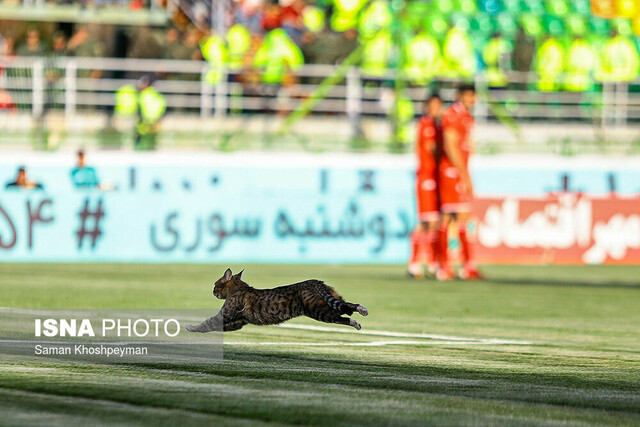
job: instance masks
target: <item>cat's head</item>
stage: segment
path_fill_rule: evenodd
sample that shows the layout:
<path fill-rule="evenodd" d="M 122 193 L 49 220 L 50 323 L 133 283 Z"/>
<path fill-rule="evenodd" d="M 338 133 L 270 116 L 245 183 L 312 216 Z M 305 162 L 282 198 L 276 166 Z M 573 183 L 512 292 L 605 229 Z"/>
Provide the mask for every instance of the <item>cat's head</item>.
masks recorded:
<path fill-rule="evenodd" d="M 215 282 L 213 290 L 213 295 L 220 299 L 226 299 L 228 294 L 229 289 L 233 284 L 237 282 L 241 282 L 242 274 L 244 270 L 235 275 L 233 275 L 232 271 L 228 268 L 225 272 L 222 277 Z"/>

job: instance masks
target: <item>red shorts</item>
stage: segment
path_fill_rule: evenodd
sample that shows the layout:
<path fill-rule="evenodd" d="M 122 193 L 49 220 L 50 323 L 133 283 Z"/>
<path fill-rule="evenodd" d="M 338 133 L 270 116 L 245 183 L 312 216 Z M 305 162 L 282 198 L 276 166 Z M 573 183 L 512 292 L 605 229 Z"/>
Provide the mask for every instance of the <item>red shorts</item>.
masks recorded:
<path fill-rule="evenodd" d="M 435 177 L 435 174 L 418 174 L 416 181 L 417 211 L 419 220 L 423 222 L 437 221 L 439 214 L 438 200 L 437 185 Z"/>
<path fill-rule="evenodd" d="M 438 182 L 441 210 L 444 213 L 466 212 L 470 212 L 471 206 L 471 199 L 468 194 L 462 192 L 462 186 L 458 170 L 453 166 L 442 165 L 439 169 L 439 178 Z"/>

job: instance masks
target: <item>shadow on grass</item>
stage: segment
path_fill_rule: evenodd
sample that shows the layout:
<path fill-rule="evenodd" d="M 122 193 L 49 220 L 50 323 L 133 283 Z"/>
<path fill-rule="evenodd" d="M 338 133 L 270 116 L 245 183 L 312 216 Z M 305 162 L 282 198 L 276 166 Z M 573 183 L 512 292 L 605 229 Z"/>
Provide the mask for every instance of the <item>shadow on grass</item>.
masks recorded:
<path fill-rule="evenodd" d="M 514 372 L 489 365 L 476 369 L 458 364 L 444 367 L 427 364 L 354 360 L 354 355 L 333 356 L 293 353 L 289 350 L 273 351 L 252 348 L 225 351 L 225 358 L 218 363 L 197 364 L 187 363 L 153 363 L 105 365 L 68 365 L 61 367 L 75 374 L 56 382 L 51 378 L 37 377 L 0 378 L 0 388 L 109 401 L 129 404 L 148 409 L 151 416 L 159 408 L 187 410 L 193 413 L 214 414 L 231 418 L 282 422 L 299 424 L 344 425 L 347 416 L 362 416 L 367 407 L 340 407 L 342 393 L 378 402 L 382 411 L 368 415 L 367 424 L 399 424 L 398 414 L 393 411 L 395 399 L 419 402 L 424 405 L 445 405 L 453 410 L 441 423 L 455 423 L 456 416 L 470 417 L 469 408 L 486 411 L 487 421 L 503 404 L 528 405 L 511 407 L 510 412 L 538 406 L 544 415 L 552 409 L 587 410 L 594 416 L 624 417 L 627 422 L 640 416 L 640 384 L 637 373 L 623 379 L 603 378 L 602 372 L 585 377 L 585 370 L 577 370 L 571 360 L 530 372 Z M 180 394 L 170 390 L 130 388 L 119 384 L 118 376 L 129 380 L 146 379 L 159 386 L 163 380 L 194 383 L 192 389 L 185 383 Z M 212 399 L 206 385 L 213 385 L 212 391 L 220 393 L 227 386 L 231 391 L 245 387 L 261 391 L 257 397 L 243 399 L 233 393 Z M 299 393 L 313 395 L 322 401 L 291 402 L 285 396 L 294 396 Z M 531 357 L 524 354 L 515 354 L 512 361 L 535 366 Z M 405 424 L 415 424 L 414 414 L 408 412 Z M 545 416 L 572 416 L 576 412 L 557 413 Z M 84 381 L 104 374 L 105 381 Z M 459 418 L 461 423 L 472 418 Z"/>
<path fill-rule="evenodd" d="M 493 284 L 507 285 L 532 286 L 573 287 L 607 288 L 640 289 L 640 283 L 633 283 L 616 281 L 614 282 L 607 282 L 572 280 L 546 279 L 537 278 L 488 278 L 482 282 Z"/>
<path fill-rule="evenodd" d="M 487 274 L 484 279 L 480 280 L 467 281 L 460 279 L 455 279 L 445 282 L 438 281 L 431 277 L 427 277 L 423 279 L 415 279 L 404 273 L 400 270 L 397 274 L 389 274 L 377 275 L 364 273 L 357 278 L 362 281 L 367 281 L 367 279 L 384 282 L 384 285 L 391 283 L 397 284 L 404 283 L 445 284 L 467 285 L 471 286 L 475 284 L 487 284 L 523 286 L 576 287 L 601 288 L 613 288 L 640 289 L 640 281 L 632 282 L 616 280 L 609 281 L 599 280 L 590 281 L 577 279 L 566 279 L 535 277 L 512 277 Z"/>
<path fill-rule="evenodd" d="M 631 377 L 623 381 L 618 379 L 586 378 L 581 374 L 566 368 L 571 364 L 558 364 L 556 373 L 528 373 L 466 368 L 459 366 L 444 367 L 401 363 L 384 363 L 350 360 L 343 358 L 304 355 L 260 350 L 235 350 L 225 350 L 224 361 L 214 366 L 172 365 L 140 365 L 141 367 L 204 373 L 229 378 L 238 377 L 253 380 L 293 381 L 302 385 L 320 384 L 356 387 L 365 390 L 391 390 L 401 392 L 412 392 L 526 403 L 552 405 L 640 414 L 640 382 Z"/>

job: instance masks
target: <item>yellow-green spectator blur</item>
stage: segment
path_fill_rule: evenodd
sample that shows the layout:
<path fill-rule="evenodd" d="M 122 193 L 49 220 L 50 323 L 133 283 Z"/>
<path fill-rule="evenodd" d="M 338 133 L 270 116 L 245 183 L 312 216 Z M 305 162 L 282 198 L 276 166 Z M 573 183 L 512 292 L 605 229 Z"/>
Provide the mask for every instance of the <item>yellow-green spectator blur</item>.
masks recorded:
<path fill-rule="evenodd" d="M 485 66 L 485 76 L 490 87 L 505 87 L 508 83 L 508 78 L 506 73 L 510 68 L 507 64 L 509 64 L 512 47 L 508 41 L 502 36 L 496 35 L 487 43 L 483 51 L 482 55 Z"/>
<path fill-rule="evenodd" d="M 152 85 L 152 81 L 148 77 L 143 77 L 137 82 L 137 86 L 130 84 L 124 85 L 118 89 L 115 95 L 115 105 L 114 110 L 115 114 L 120 116 L 136 118 L 135 131 L 135 148 L 144 150 L 156 148 L 156 136 L 158 132 L 158 125 L 166 111 L 166 98 Z"/>
<path fill-rule="evenodd" d="M 333 7 L 333 13 L 331 17 L 331 27 L 334 31 L 341 32 L 356 28 L 358 24 L 359 13 L 363 7 L 367 2 L 367 0 L 334 0 Z"/>
<path fill-rule="evenodd" d="M 391 28 L 393 17 L 389 4 L 386 0 L 373 0 L 363 11 L 359 19 L 358 28 L 360 38 L 365 41 L 375 36 L 378 31 Z"/>
<path fill-rule="evenodd" d="M 140 116 L 143 123 L 150 124 L 156 124 L 162 117 L 166 110 L 166 98 L 152 86 L 148 86 L 141 91 L 139 96 Z"/>
<path fill-rule="evenodd" d="M 592 90 L 593 81 L 592 76 L 595 71 L 597 62 L 597 58 L 592 46 L 589 42 L 581 38 L 577 38 L 572 43 L 568 50 L 566 64 L 564 88 L 569 91 L 574 91 L 578 92 Z"/>
<path fill-rule="evenodd" d="M 203 58 L 209 63 L 210 69 L 206 76 L 207 83 L 215 84 L 221 81 L 225 68 L 227 65 L 227 49 L 225 44 L 221 37 L 217 35 L 211 35 L 200 40 L 200 46 Z"/>
<path fill-rule="evenodd" d="M 596 90 L 599 82 L 631 82 L 638 78 L 640 69 L 640 1 L 620 0 L 313 0 L 300 10 L 300 35 L 289 28 L 275 28 L 261 34 L 239 23 L 232 25 L 225 36 L 211 35 L 201 39 L 201 54 L 211 67 L 206 77 L 210 84 L 221 82 L 225 69 L 238 74 L 249 67 L 259 72 L 262 83 L 279 85 L 288 71 L 297 71 L 305 61 L 302 53 L 308 41 L 333 36 L 332 44 L 345 32 L 345 47 L 352 40 L 363 46 L 359 64 L 363 78 L 383 79 L 389 69 L 400 69 L 411 85 L 427 85 L 438 79 L 472 80 L 481 76 L 489 87 L 500 88 L 509 86 L 512 71 L 533 71 L 538 79 L 527 82 L 536 89 L 546 92 L 563 90 L 576 92 Z M 526 62 L 522 60 L 518 44 L 523 39 L 530 39 Z M 318 46 L 332 46 L 316 43 L 308 57 L 325 59 L 331 55 L 318 55 Z M 349 52 L 336 55 L 345 59 Z"/>
<path fill-rule="evenodd" d="M 477 60 L 476 53 L 468 33 L 465 31 L 456 27 L 452 27 L 446 35 L 443 45 L 443 61 L 442 76 L 450 78 L 456 78 L 466 80 L 472 79 L 475 74 L 477 66 Z"/>
<path fill-rule="evenodd" d="M 379 30 L 375 35 L 363 41 L 364 45 L 361 63 L 361 73 L 367 77 L 381 77 L 385 75 L 386 71 L 389 67 L 393 46 L 393 39 L 390 30 Z"/>
<path fill-rule="evenodd" d="M 564 67 L 565 53 L 563 45 L 554 36 L 549 36 L 541 45 L 538 49 L 534 63 L 535 70 L 539 76 L 539 80 L 537 86 L 539 90 L 544 92 L 557 91 L 560 87 Z"/>
<path fill-rule="evenodd" d="M 318 33 L 324 30 L 326 26 L 326 16 L 324 10 L 318 7 L 312 6 L 307 6 L 303 11 L 302 18 L 303 16 L 303 22 L 306 28 L 313 33 Z"/>
<path fill-rule="evenodd" d="M 116 92 L 115 97 L 115 108 L 114 110 L 116 114 L 124 116 L 134 116 L 138 111 L 138 91 L 133 84 L 122 85 Z"/>
<path fill-rule="evenodd" d="M 252 36 L 247 28 L 241 24 L 234 24 L 228 31 L 226 35 L 226 40 L 228 48 L 228 65 L 231 70 L 237 71 L 242 69 L 244 65 L 244 61 L 251 45 Z"/>
<path fill-rule="evenodd" d="M 283 29 L 278 28 L 269 32 L 265 37 L 260 47 L 256 53 L 253 62 L 254 67 L 260 70 L 262 75 L 262 82 L 268 84 L 282 84 L 286 73 L 289 71 L 297 71 L 304 63 L 304 58 L 300 49 L 293 41 Z"/>
<path fill-rule="evenodd" d="M 437 39 L 425 31 L 421 31 L 412 38 L 404 48 L 404 74 L 410 79 L 413 84 L 426 85 L 430 83 L 435 77 L 439 76 L 442 66 L 442 60 L 440 48 Z"/>
<path fill-rule="evenodd" d="M 638 76 L 640 67 L 638 52 L 636 47 L 629 38 L 619 34 L 605 43 L 602 52 L 598 69 L 597 76 L 601 81 L 610 82 L 627 82 L 635 80 Z"/>

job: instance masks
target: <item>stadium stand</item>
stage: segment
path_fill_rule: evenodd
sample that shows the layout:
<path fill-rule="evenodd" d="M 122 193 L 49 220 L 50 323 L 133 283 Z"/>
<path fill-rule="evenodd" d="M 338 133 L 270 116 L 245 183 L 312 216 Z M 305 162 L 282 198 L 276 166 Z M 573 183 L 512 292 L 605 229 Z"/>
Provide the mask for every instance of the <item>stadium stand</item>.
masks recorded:
<path fill-rule="evenodd" d="M 13 2 L 4 0 L 0 8 L 53 11 L 51 15 L 39 15 L 37 28 L 22 21 L 0 21 L 0 54 L 13 59 L 4 61 L 7 71 L 1 76 L 3 109 L 30 109 L 36 117 L 48 110 L 73 111 L 114 107 L 116 91 L 146 73 L 154 74 L 158 88 L 167 98 L 167 111 L 227 114 L 258 112 L 287 112 L 301 107 L 303 100 L 316 94 L 319 82 L 331 76 L 340 77 L 311 110 L 315 114 L 344 114 L 348 116 L 397 117 L 390 113 L 385 89 L 392 87 L 395 76 L 401 76 L 407 86 L 405 97 L 417 102 L 437 86 L 447 99 L 457 81 L 474 80 L 488 94 L 475 113 L 489 120 L 574 120 L 619 125 L 640 120 L 639 74 L 640 14 L 635 2 L 600 0 L 456 0 L 409 1 L 397 11 L 388 0 L 282 0 L 278 2 L 260 0 L 155 2 Z M 95 25 L 105 22 L 98 14 L 107 11 L 163 13 L 167 24 L 149 18 L 138 26 Z M 97 12 L 86 16 L 85 24 L 58 23 L 54 11 L 70 6 Z M 340 75 L 337 66 L 344 61 L 360 66 L 354 81 Z M 112 58 L 166 59 L 174 62 L 126 63 Z M 43 58 L 20 63 L 16 58 Z M 84 63 L 86 57 L 107 59 Z M 44 82 L 27 82 L 42 75 Z"/>

